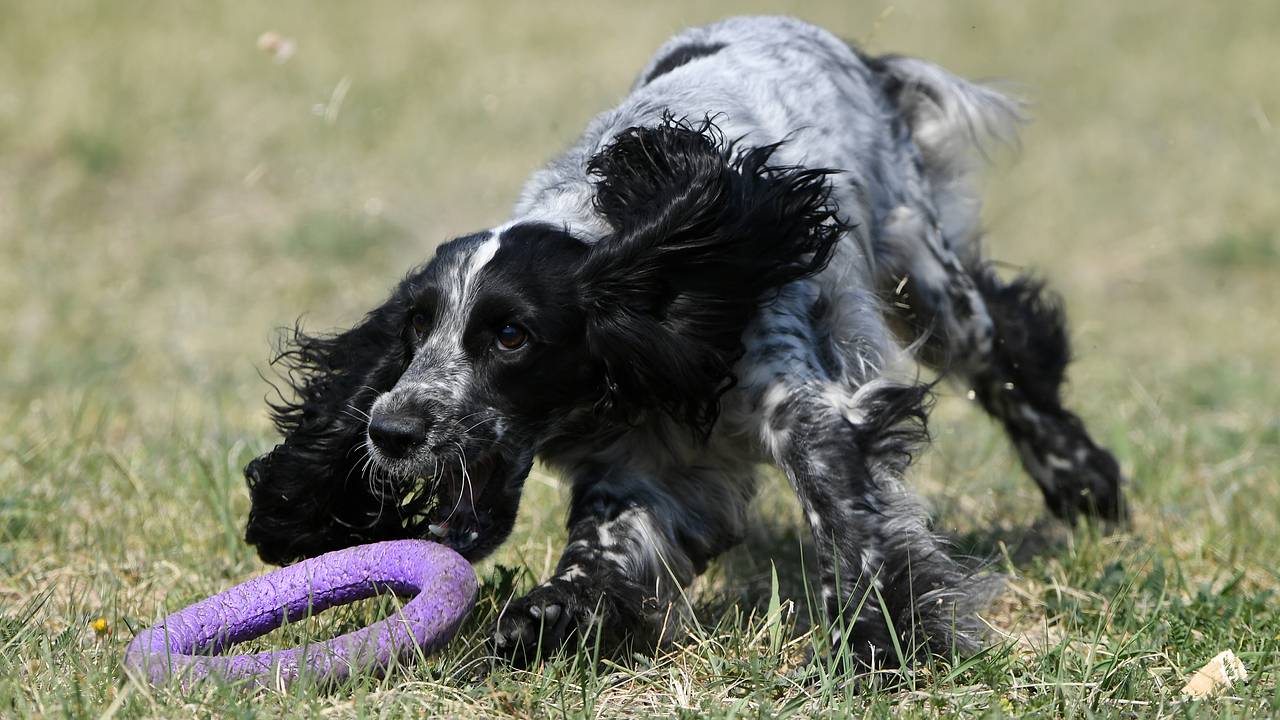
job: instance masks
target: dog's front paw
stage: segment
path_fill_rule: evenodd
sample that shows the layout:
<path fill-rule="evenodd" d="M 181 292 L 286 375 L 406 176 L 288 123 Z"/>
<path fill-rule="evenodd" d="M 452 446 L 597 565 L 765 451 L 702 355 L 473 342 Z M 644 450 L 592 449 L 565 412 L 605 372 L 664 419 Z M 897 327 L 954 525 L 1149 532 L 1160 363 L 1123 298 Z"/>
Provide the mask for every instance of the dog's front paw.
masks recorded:
<path fill-rule="evenodd" d="M 579 628 L 586 620 L 578 588 L 571 583 L 560 581 L 553 581 L 539 586 L 523 597 L 512 601 L 498 618 L 492 636 L 492 650 L 495 655 L 508 660 L 518 667 L 526 667 L 540 659 L 547 657 L 575 636 Z"/>

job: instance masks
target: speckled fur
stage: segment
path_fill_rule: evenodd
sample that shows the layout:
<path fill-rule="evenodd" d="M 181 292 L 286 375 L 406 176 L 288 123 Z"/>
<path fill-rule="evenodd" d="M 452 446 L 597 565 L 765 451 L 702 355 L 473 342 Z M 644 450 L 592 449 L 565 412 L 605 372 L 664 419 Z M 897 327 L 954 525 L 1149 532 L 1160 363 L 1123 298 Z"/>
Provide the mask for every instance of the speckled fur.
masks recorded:
<path fill-rule="evenodd" d="M 805 168 L 820 172 L 828 186 L 809 200 L 809 228 L 784 240 L 823 256 L 747 306 L 739 347 L 686 345 L 714 362 L 734 359 L 724 388 L 704 388 L 715 407 L 684 415 L 637 402 L 649 382 L 655 398 L 670 398 L 660 380 L 625 365 L 646 362 L 643 345 L 632 356 L 604 362 L 605 399 L 549 413 L 547 423 L 505 436 L 527 438 L 542 459 L 561 472 L 571 488 L 568 544 L 551 578 L 506 608 L 493 631 L 494 652 L 522 663 L 594 628 L 612 636 L 661 641 L 678 630 L 682 590 L 711 560 L 742 538 L 760 464 L 778 465 L 796 492 L 818 546 L 822 601 L 837 642 L 861 668 L 897 664 L 896 643 L 907 657 L 970 651 L 979 645 L 974 613 L 991 586 L 953 561 L 902 481 L 913 452 L 925 443 L 929 388 L 918 382 L 914 362 L 925 363 L 975 389 L 985 408 L 1005 425 L 1054 512 L 1069 518 L 1086 512 L 1115 517 L 1120 507 L 1118 466 L 1060 403 L 1058 391 L 1068 357 L 1063 314 L 1036 282 L 1000 280 L 982 257 L 974 179 L 986 143 L 1012 139 L 1020 118 L 1016 102 L 918 59 L 864 56 L 831 33 L 792 18 L 736 18 L 680 33 L 656 52 L 621 105 L 593 119 L 577 143 L 529 179 L 507 223 L 465 246 L 450 244 L 450 263 L 487 272 L 475 254 L 499 242 L 498 261 L 518 237 L 548 237 L 549 227 L 594 249 L 628 238 L 612 205 L 641 204 L 663 177 L 600 178 L 600 174 L 682 171 L 651 155 L 689 139 L 682 131 L 715 132 L 733 146 L 723 157 L 768 147 L 768 162 L 810 194 L 819 175 L 795 176 Z M 418 396 L 421 384 L 447 380 L 442 368 L 417 356 L 408 374 L 375 400 L 375 413 Z M 460 348 L 446 329 L 464 327 L 467 291 L 461 279 L 448 312 L 458 314 L 422 347 Z M 699 256 L 698 272 L 726 273 L 746 263 Z M 624 417 L 599 414 L 614 391 L 631 399 Z M 447 361 L 448 378 L 470 378 L 464 354 L 455 351 Z M 675 294 L 693 280 L 679 267 L 666 266 Z M 593 297 L 589 277 L 568 273 L 564 282 L 588 285 L 579 295 Z M 639 144 L 630 159 L 615 157 L 621 140 Z M 527 458 L 507 482 L 517 497 Z M 727 293 L 740 279 L 717 277 Z"/>
<path fill-rule="evenodd" d="M 896 627 L 921 650 L 943 653 L 975 647 L 973 612 L 991 586 L 952 562 L 900 480 L 911 450 L 923 441 L 925 391 L 902 372 L 905 343 L 915 345 L 921 359 L 966 381 L 981 377 L 984 388 L 1001 388 L 1012 379 L 990 367 L 997 329 L 983 302 L 1001 285 L 980 259 L 979 201 L 972 185 L 985 143 L 1012 140 L 1019 119 L 1017 102 L 918 59 L 893 57 L 865 58 L 826 30 L 789 18 L 738 18 L 686 31 L 659 48 L 624 102 L 592 121 L 575 147 L 530 178 L 512 216 L 558 222 L 583 237 L 601 237 L 606 231 L 591 209 L 592 187 L 581 169 L 620 129 L 656 122 L 663 113 L 693 117 L 712 116 L 725 135 L 753 146 L 785 141 L 777 155 L 782 162 L 839 170 L 832 193 L 849 230 L 825 271 L 809 281 L 795 284 L 763 311 L 745 335 L 746 353 L 736 369 L 740 385 L 724 400 L 725 416 L 707 448 L 694 449 L 637 428 L 600 453 L 558 458 L 575 490 L 574 534 L 609 514 L 581 512 L 604 487 L 615 506 L 624 502 L 651 509 L 644 522 L 660 526 L 661 548 L 643 547 L 656 533 L 610 531 L 612 554 L 663 558 L 632 576 L 642 587 L 652 587 L 653 576 L 674 570 L 670 589 L 659 583 L 655 606 L 670 604 L 676 587 L 740 535 L 755 476 L 745 456 L 777 463 L 794 485 L 823 555 L 820 571 L 829 617 L 845 617 L 854 655 L 864 663 L 894 664 L 886 624 L 875 598 L 864 595 L 872 585 L 885 595 Z M 609 565 L 599 542 L 569 546 L 558 570 Z M 1030 469 L 1046 437 L 1016 433 Z M 1112 463 L 1090 481 L 1116 498 L 1118 472 Z M 1045 433 L 1093 455 L 1097 448 L 1081 430 L 1079 436 Z M 660 74 L 674 56 L 684 61 Z M 995 412 L 1009 419 L 1019 410 Z"/>

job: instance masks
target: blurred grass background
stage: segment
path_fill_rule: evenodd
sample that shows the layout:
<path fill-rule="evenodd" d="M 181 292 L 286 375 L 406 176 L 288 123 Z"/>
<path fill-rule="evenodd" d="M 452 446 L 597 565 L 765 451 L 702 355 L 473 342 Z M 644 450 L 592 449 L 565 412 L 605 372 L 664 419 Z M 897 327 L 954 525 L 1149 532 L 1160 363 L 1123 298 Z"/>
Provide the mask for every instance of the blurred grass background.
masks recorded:
<path fill-rule="evenodd" d="M 1069 4 L 983 2 L 399 3 L 166 3 L 6 0 L 0 3 L 0 715 L 366 714 L 525 715 L 860 713 L 1172 713 L 1182 677 L 1221 649 L 1234 648 L 1254 673 L 1249 684 L 1205 713 L 1276 714 L 1280 619 L 1272 606 L 1280 582 L 1279 391 L 1280 319 L 1280 82 L 1280 4 L 1267 0 L 1226 4 L 1086 1 Z M 936 445 L 912 479 L 936 508 L 939 528 L 1015 577 L 990 619 L 1010 640 L 976 665 L 925 677 L 910 693 L 869 694 L 786 685 L 757 649 L 751 617 L 715 621 L 695 643 L 606 672 L 579 658 L 561 659 L 536 676 L 502 672 L 478 686 L 450 682 L 445 670 L 472 649 L 503 591 L 494 582 L 452 656 L 337 692 L 261 697 L 226 688 L 156 692 L 122 679 L 117 657 L 134 630 L 177 607 L 263 570 L 238 537 L 248 504 L 238 468 L 274 441 L 261 399 L 272 331 L 302 315 L 313 330 L 351 324 L 441 240 L 502 221 L 525 175 L 570 142 L 591 116 L 618 101 L 649 54 L 678 28 L 746 11 L 797 14 L 875 51 L 922 55 L 966 76 L 1009 81 L 1034 103 L 1022 146 L 991 171 L 986 214 L 993 257 L 1041 270 L 1067 298 L 1076 344 L 1072 400 L 1129 472 L 1136 518 L 1128 531 L 1108 536 L 1042 522 L 1041 501 L 994 429 L 954 389 L 935 412 Z M 771 552 L 794 599 L 798 587 L 792 503 L 778 482 L 760 499 L 769 523 L 710 573 L 697 592 L 704 608 L 751 608 L 768 602 Z M 563 507 L 552 477 L 534 476 L 516 536 L 481 572 L 501 580 L 497 564 L 521 569 L 521 586 L 546 575 L 562 537 Z M 296 54 L 281 64 L 255 46 L 266 30 L 296 40 Z M 356 609 L 319 628 L 324 634 L 363 618 Z"/>

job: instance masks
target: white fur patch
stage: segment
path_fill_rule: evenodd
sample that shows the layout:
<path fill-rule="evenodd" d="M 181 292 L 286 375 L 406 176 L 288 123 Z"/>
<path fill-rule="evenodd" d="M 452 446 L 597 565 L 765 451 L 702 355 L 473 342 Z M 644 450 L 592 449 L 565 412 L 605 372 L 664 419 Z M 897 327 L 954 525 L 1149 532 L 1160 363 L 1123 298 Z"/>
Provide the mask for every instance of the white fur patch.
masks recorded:
<path fill-rule="evenodd" d="M 494 231 L 491 236 L 480 245 L 472 255 L 468 265 L 463 283 L 464 288 L 469 290 L 473 285 L 474 278 L 495 256 L 500 246 L 500 235 L 498 231 Z"/>

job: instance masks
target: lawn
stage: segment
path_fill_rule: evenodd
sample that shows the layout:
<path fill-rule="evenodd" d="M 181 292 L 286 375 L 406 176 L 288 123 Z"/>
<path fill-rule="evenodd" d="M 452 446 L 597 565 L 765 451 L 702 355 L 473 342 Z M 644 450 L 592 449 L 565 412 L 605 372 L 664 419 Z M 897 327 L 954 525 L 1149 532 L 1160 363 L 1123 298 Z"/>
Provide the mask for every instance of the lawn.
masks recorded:
<path fill-rule="evenodd" d="M 1103 442 L 1115 449 L 1130 480 L 1133 522 L 1116 533 L 1053 523 L 999 433 L 955 387 L 945 391 L 932 420 L 936 443 L 911 474 L 957 551 L 989 561 L 1010 583 L 984 616 L 992 629 L 990 650 L 967 662 L 926 666 L 894 686 L 865 691 L 830 674 L 801 684 L 788 674 L 815 638 L 805 601 L 804 534 L 784 481 L 767 483 L 749 541 L 716 564 L 691 592 L 700 624 L 659 655 L 599 658 L 587 647 L 527 672 L 499 670 L 481 681 L 462 677 L 502 601 L 548 575 L 563 539 L 564 498 L 553 475 L 534 473 L 513 540 L 477 569 L 484 583 L 478 607 L 455 643 L 435 659 L 325 692 L 303 686 L 283 695 L 209 683 L 189 691 L 151 688 L 124 677 L 119 656 L 134 632 L 172 610 L 265 570 L 241 537 L 248 502 L 239 468 L 275 441 L 263 404 L 273 332 L 300 316 L 314 330 L 351 324 L 442 239 L 503 221 L 523 178 L 622 94 L 651 51 L 677 28 L 744 11 L 744 3 L 251 3 L 5 0 L 0 18 L 0 716 L 569 716 L 1267 716 L 1280 715 L 1280 265 L 1280 2 L 1201 3 L 795 2 L 746 6 L 807 17 L 875 51 L 923 55 L 971 77 L 1005 79 L 1033 102 L 1022 147 L 1000 155 L 988 181 L 988 249 L 1004 262 L 1039 269 L 1067 298 L 1077 350 L 1069 396 Z M 1190 672 L 1228 648 L 1248 667 L 1249 679 L 1215 700 L 1183 703 L 1178 692 Z M 389 611 L 384 599 L 333 612 L 258 642 L 262 648 L 341 632 Z M 282 63 L 256 46 L 265 30 L 296 40 L 296 52 Z"/>

